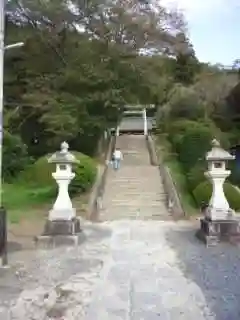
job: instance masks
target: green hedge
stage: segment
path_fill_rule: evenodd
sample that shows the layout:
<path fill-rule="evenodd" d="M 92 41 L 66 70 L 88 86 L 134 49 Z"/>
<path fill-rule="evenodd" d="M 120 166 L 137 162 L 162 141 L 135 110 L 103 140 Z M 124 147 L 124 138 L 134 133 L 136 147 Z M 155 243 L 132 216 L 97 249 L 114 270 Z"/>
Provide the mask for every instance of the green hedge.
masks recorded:
<path fill-rule="evenodd" d="M 174 122 L 170 125 L 168 129 L 169 139 L 172 144 L 174 149 L 179 153 L 181 152 L 182 144 L 182 142 L 186 143 L 186 141 L 182 140 L 187 136 L 191 136 L 195 135 L 195 139 L 197 135 L 201 137 L 203 131 L 203 133 L 208 132 L 210 137 L 213 137 L 211 125 L 207 122 L 201 121 L 183 120 L 179 120 Z M 188 146 L 185 147 L 190 148 L 192 147 L 192 143 Z"/>
<path fill-rule="evenodd" d="M 189 187 L 189 189 L 191 192 L 201 183 L 207 180 L 204 174 L 204 173 L 206 170 L 206 164 L 202 162 L 200 162 L 194 166 L 187 174 L 187 179 Z"/>
<path fill-rule="evenodd" d="M 168 131 L 170 137 L 174 137 L 177 135 L 181 135 L 181 136 L 185 134 L 187 130 L 194 128 L 205 127 L 209 127 L 209 124 L 201 121 L 185 120 L 180 119 L 182 120 L 177 120 L 172 122 L 169 126 Z"/>
<path fill-rule="evenodd" d="M 203 161 L 207 152 L 211 149 L 211 142 L 213 137 L 210 129 L 204 126 L 197 128 L 188 129 L 181 140 L 179 147 L 179 159 L 183 166 L 183 169 L 187 172 L 196 165 L 199 161 Z"/>
<path fill-rule="evenodd" d="M 180 120 L 172 122 L 168 127 L 168 138 L 172 145 L 174 150 L 178 153 L 180 162 L 182 162 L 185 171 L 187 172 L 194 166 L 198 163 L 200 159 L 204 159 L 206 152 L 210 150 L 211 146 L 211 142 L 213 138 L 217 138 L 221 141 L 221 145 L 225 148 L 229 147 L 228 137 L 219 130 L 212 121 L 205 121 L 201 119 L 199 121 L 185 120 Z"/>
<path fill-rule="evenodd" d="M 71 195 L 78 193 L 82 193 L 88 191 L 94 183 L 96 177 L 97 171 L 97 165 L 95 161 L 91 158 L 81 153 L 77 152 L 72 152 L 81 163 L 74 164 L 73 169 L 76 175 L 72 181 L 69 187 L 69 191 Z M 52 177 L 52 172 L 55 171 L 55 164 L 49 164 L 47 160 L 50 155 L 48 155 L 38 159 L 35 163 L 27 168 L 19 177 L 19 182 L 24 183 L 37 187 L 43 187 L 52 186 L 52 188 L 56 189 L 56 183 Z"/>
<path fill-rule="evenodd" d="M 200 184 L 194 189 L 193 193 L 196 203 L 200 209 L 202 203 L 209 203 L 212 193 L 212 186 L 210 182 L 209 181 L 205 181 Z M 225 195 L 229 203 L 230 207 L 236 211 L 240 209 L 240 194 L 238 190 L 231 184 L 225 181 L 224 188 Z"/>

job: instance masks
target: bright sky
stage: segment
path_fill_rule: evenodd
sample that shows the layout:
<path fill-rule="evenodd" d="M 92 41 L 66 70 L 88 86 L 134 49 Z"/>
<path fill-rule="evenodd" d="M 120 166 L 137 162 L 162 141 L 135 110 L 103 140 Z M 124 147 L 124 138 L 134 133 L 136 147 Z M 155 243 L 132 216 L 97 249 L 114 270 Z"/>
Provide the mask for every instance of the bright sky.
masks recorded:
<path fill-rule="evenodd" d="M 168 3 L 177 5 L 177 7 L 183 9 L 188 23 L 190 38 L 196 52 L 198 59 L 203 62 L 220 63 L 227 65 L 231 65 L 233 61 L 240 58 L 240 0 L 160 0 L 164 3 Z"/>

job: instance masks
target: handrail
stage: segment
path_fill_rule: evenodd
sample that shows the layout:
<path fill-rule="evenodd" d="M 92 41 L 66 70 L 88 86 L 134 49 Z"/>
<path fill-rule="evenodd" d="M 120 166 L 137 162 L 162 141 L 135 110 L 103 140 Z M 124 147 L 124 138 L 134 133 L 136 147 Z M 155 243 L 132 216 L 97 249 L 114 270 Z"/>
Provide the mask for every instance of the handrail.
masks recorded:
<path fill-rule="evenodd" d="M 109 165 L 108 164 L 111 159 L 113 151 L 115 147 L 116 139 L 116 135 L 110 137 L 110 140 L 108 150 L 106 157 L 104 166 L 100 166 L 98 169 L 98 173 L 94 186 L 93 186 L 91 194 L 88 205 L 88 217 L 90 220 L 97 221 L 99 220 L 99 213 L 102 207 L 102 200 L 104 192 L 105 184 Z"/>
<path fill-rule="evenodd" d="M 179 197 L 178 191 L 173 179 L 170 171 L 168 167 L 164 164 L 163 160 L 157 152 L 155 146 L 155 142 L 151 135 L 148 135 L 146 138 L 147 142 L 147 146 L 149 151 L 150 156 L 151 164 L 155 166 L 158 166 L 164 189 L 167 196 L 167 206 L 169 210 L 170 211 L 171 211 L 174 218 L 179 218 L 185 216 L 186 214 L 182 205 L 180 195 Z"/>

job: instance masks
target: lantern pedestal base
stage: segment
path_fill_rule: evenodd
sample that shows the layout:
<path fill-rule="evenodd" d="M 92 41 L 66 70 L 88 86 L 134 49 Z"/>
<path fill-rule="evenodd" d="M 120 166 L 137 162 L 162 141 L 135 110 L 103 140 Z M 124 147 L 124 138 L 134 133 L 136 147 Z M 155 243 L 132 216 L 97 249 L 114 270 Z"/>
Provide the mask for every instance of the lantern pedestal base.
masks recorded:
<path fill-rule="evenodd" d="M 228 242 L 232 244 L 240 244 L 240 222 L 239 220 L 235 218 L 231 219 L 219 220 L 212 220 L 208 218 L 204 218 L 200 220 L 200 230 L 197 231 L 196 235 L 198 239 L 205 243 L 207 247 L 210 246 L 214 246 L 218 244 L 219 242 L 223 241 Z"/>
<path fill-rule="evenodd" d="M 44 231 L 42 235 L 34 238 L 35 243 L 38 247 L 40 245 L 46 247 L 52 247 L 60 245 L 77 245 L 82 242 L 84 236 L 83 235 L 80 225 L 80 221 L 78 218 L 74 218 L 70 220 L 48 220 L 45 225 Z"/>
<path fill-rule="evenodd" d="M 43 235 L 53 235 L 51 236 L 58 235 L 73 235 L 77 233 L 81 232 L 80 224 L 80 220 L 76 218 L 72 218 L 71 220 L 57 219 L 59 220 L 49 220 L 46 222 Z"/>

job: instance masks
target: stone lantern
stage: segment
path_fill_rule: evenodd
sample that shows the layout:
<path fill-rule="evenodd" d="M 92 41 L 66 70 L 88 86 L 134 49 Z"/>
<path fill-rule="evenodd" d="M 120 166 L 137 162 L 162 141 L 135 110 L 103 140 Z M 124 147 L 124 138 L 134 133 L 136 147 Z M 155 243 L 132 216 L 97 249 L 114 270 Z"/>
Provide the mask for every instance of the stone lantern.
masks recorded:
<path fill-rule="evenodd" d="M 61 145 L 61 151 L 57 152 L 51 156 L 47 162 L 56 164 L 56 171 L 52 175 L 56 181 L 58 185 L 58 195 L 52 209 L 49 213 L 49 221 L 60 220 L 66 220 L 68 221 L 74 219 L 76 216 L 76 210 L 72 207 L 72 203 L 68 191 L 68 187 L 70 183 L 75 176 L 75 174 L 72 170 L 72 164 L 77 162 L 74 156 L 68 150 L 69 146 L 65 141 Z"/>
<path fill-rule="evenodd" d="M 211 182 L 213 191 L 206 214 L 210 219 L 215 220 L 226 219 L 233 215 L 233 212 L 229 206 L 228 202 L 225 196 L 223 186 L 226 179 L 231 173 L 231 171 L 226 169 L 227 161 L 236 159 L 235 157 L 224 150 L 220 146 L 220 144 L 215 138 L 212 142 L 212 150 L 208 152 L 206 156 L 206 160 L 208 163 L 208 171 L 204 174 Z"/>
<path fill-rule="evenodd" d="M 208 170 L 204 175 L 211 181 L 212 187 L 212 195 L 208 205 L 207 206 L 204 211 L 204 218 L 200 220 L 201 222 L 201 229 L 196 235 L 207 244 L 214 244 L 223 239 L 233 240 L 240 236 L 239 223 L 236 217 L 234 210 L 231 209 L 225 196 L 223 186 L 226 179 L 231 173 L 231 171 L 226 169 L 226 165 L 229 160 L 234 160 L 235 157 L 223 149 L 221 147 L 219 142 L 215 138 L 212 142 L 212 148 L 206 155 L 206 160 L 208 163 Z"/>
<path fill-rule="evenodd" d="M 75 176 L 75 174 L 72 170 L 73 164 L 79 162 L 75 157 L 75 156 L 68 151 L 69 146 L 65 141 L 61 145 L 61 150 L 53 154 L 47 161 L 56 165 L 56 170 L 52 174 L 53 178 L 55 179 L 58 186 L 58 194 L 55 202 L 52 209 L 49 212 L 48 219 L 45 225 L 44 234 L 39 238 L 46 239 L 46 237 L 59 236 L 76 236 L 80 231 L 80 222 L 76 215 L 76 209 L 72 207 L 72 202 L 69 196 L 68 188 L 70 183 Z"/>

